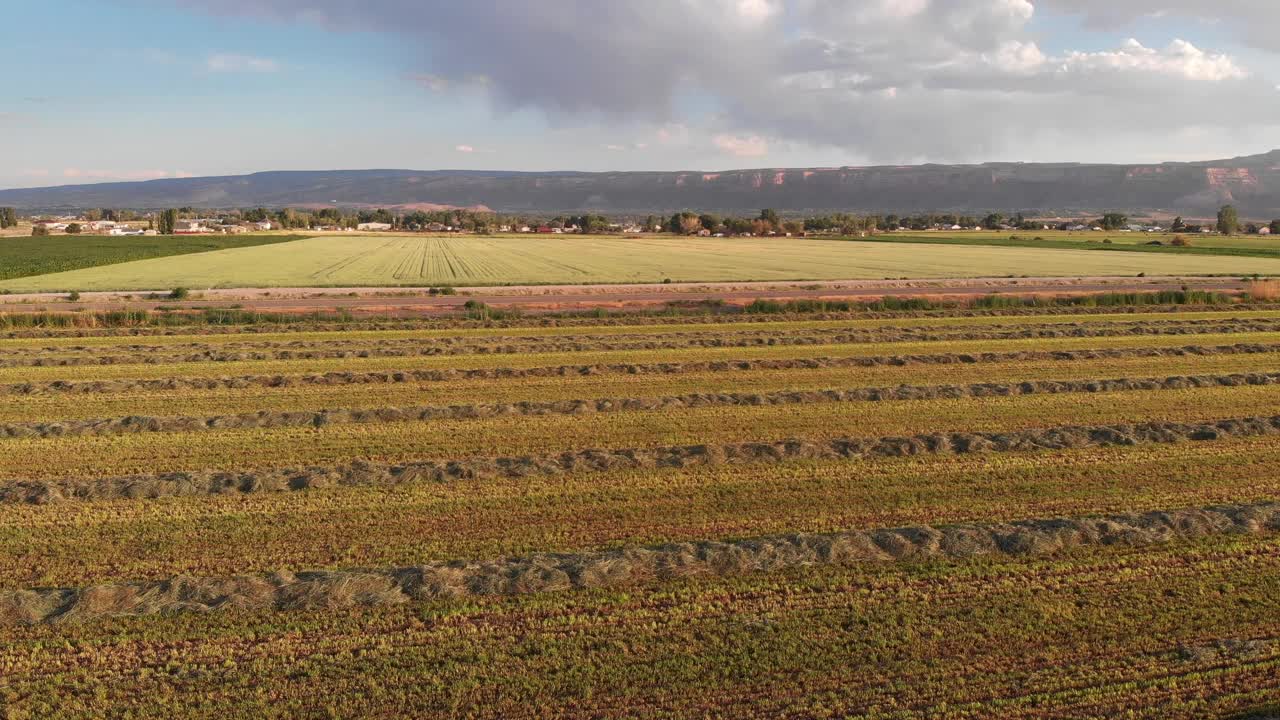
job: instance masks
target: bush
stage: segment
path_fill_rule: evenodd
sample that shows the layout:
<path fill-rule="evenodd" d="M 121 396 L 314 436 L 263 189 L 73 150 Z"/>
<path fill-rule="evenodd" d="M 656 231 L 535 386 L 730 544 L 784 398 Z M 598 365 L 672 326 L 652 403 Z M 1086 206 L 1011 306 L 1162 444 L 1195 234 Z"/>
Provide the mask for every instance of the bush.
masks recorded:
<path fill-rule="evenodd" d="M 1246 295 L 1251 300 L 1272 302 L 1280 299 L 1280 281 L 1272 279 L 1256 279 L 1247 281 L 1246 288 Z"/>
<path fill-rule="evenodd" d="M 1188 247 L 1192 245 L 1191 241 L 1183 235 L 1177 235 L 1170 241 L 1170 245 L 1178 247 Z"/>
<path fill-rule="evenodd" d="M 78 302 L 81 298 L 81 294 L 77 291 L 72 291 L 67 295 L 67 300 L 71 302 Z"/>
<path fill-rule="evenodd" d="M 169 293 L 168 298 L 176 300 L 183 300 L 189 298 L 189 290 L 184 287 L 176 287 Z"/>
<path fill-rule="evenodd" d="M 83 227 L 78 223 L 72 223 L 67 226 L 65 230 L 66 234 L 81 234 Z"/>

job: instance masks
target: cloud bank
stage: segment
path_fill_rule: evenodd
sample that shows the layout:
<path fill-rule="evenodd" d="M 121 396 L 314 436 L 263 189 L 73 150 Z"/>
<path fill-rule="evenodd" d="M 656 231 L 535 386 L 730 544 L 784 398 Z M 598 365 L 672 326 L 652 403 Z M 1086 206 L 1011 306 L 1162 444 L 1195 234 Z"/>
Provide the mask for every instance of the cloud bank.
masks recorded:
<path fill-rule="evenodd" d="M 1087 143 L 1098 137 L 1133 140 L 1260 129 L 1280 124 L 1280 77 L 1275 63 L 1256 69 L 1231 53 L 1173 36 L 1156 43 L 1129 39 L 1112 47 L 1050 52 L 1042 49 L 1045 30 L 1033 24 L 1039 13 L 1076 18 L 1085 27 L 1138 32 L 1147 17 L 1178 18 L 1190 27 L 1214 21 L 1262 52 L 1280 51 L 1280 34 L 1269 31 L 1280 21 L 1280 3 L 1268 0 L 779 0 L 370 0 L 179 0 L 178 4 L 215 13 L 315 24 L 335 32 L 382 32 L 424 52 L 420 67 L 397 68 L 397 74 L 436 94 L 461 85 L 484 88 L 498 109 L 535 109 L 554 123 L 582 123 L 584 116 L 603 126 L 687 127 L 697 142 L 732 157 L 766 157 L 771 146 L 789 143 L 836 148 L 873 161 L 966 160 L 1016 152 L 1019 143 Z M 253 70 L 251 62 L 236 60 L 226 65 Z M 1056 47 L 1082 38 L 1061 37 Z"/>

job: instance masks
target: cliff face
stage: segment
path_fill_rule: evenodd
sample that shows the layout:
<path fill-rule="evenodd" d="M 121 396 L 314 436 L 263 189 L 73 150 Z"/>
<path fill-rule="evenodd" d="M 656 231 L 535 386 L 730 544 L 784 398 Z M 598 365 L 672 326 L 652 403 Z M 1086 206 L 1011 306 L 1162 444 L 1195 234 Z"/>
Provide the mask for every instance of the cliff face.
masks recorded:
<path fill-rule="evenodd" d="M 613 212 L 662 212 L 689 208 L 725 212 L 746 212 L 769 206 L 781 210 L 908 212 L 935 211 L 1037 210 L 1070 213 L 1117 209 L 1137 212 L 1159 210 L 1192 215 L 1212 214 L 1223 203 L 1235 203 L 1246 217 L 1280 217 L 1280 150 L 1268 154 L 1218 161 L 1145 165 L 1100 165 L 999 163 L 957 166 L 938 165 L 745 170 L 721 172 L 620 172 L 612 173 L 367 170 L 314 172 L 269 172 L 243 176 L 181 179 L 0 191 L 0 204 L 26 208 L 145 207 L 227 207 L 337 204 L 386 206 L 425 203 L 462 207 L 486 207 L 505 212 L 552 212 L 578 210 Z"/>

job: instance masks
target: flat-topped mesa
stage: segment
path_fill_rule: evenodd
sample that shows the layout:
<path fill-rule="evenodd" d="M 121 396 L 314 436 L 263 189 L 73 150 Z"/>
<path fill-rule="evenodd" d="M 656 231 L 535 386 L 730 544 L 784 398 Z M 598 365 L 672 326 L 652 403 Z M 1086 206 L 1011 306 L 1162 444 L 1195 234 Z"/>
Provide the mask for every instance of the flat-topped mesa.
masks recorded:
<path fill-rule="evenodd" d="M 75 207 L 231 207 L 270 206 L 319 207 L 339 203 L 351 206 L 484 208 L 500 212 L 662 212 L 693 208 L 723 212 L 756 212 L 764 206 L 786 211 L 910 212 L 1007 210 L 1082 213 L 1121 209 L 1137 212 L 1158 210 L 1196 216 L 1212 216 L 1223 202 L 1235 203 L 1243 215 L 1264 218 L 1280 216 L 1280 150 L 1260 155 L 1202 162 L 1145 164 L 995 163 L 971 165 L 781 168 L 716 171 L 578 173 L 574 172 L 438 171 L 395 170 L 266 172 L 244 176 L 192 178 L 0 191 L 0 204 L 26 208 Z"/>

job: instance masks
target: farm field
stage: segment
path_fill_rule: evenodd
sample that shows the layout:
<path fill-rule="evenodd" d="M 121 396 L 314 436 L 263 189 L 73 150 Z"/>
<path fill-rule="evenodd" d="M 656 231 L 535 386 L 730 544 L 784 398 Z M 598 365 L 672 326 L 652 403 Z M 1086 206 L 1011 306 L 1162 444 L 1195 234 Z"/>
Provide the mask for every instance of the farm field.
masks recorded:
<path fill-rule="evenodd" d="M 875 241 L 890 242 L 1037 248 L 1075 248 L 1096 251 L 1122 251 L 1152 253 L 1170 255 L 1227 255 L 1261 257 L 1280 257 L 1280 240 L 1272 236 L 1239 234 L 1226 236 L 1215 233 L 1203 233 L 1072 232 L 1039 230 L 1035 231 L 974 231 L 954 233 L 946 231 L 934 232 L 901 231 L 874 236 Z M 1171 241 L 1179 234 L 1188 243 L 1184 246 L 1171 246 Z"/>
<path fill-rule="evenodd" d="M 299 239 L 299 235 L 275 234 L 269 235 L 193 235 L 116 237 L 88 235 L 67 235 L 32 237 L 28 226 L 25 237 L 0 237 L 0 280 L 41 275 L 122 263 L 148 258 L 158 258 L 287 242 Z"/>
<path fill-rule="evenodd" d="M 1280 710 L 1280 388 L 1280 305 L 1061 310 L 646 318 L 303 322 L 281 327 L 21 328 L 0 335 L 0 704 L 6 717 L 467 717 L 1260 718 Z"/>
<path fill-rule="evenodd" d="M 322 287 L 622 283 L 859 279 L 1000 276 L 1087 276 L 1280 274 L 1280 258 L 1267 258 L 1139 253 L 1095 253 L 1076 249 L 1003 247 L 963 244 L 911 247 L 899 243 L 773 238 L 693 238 L 658 236 L 623 237 L 344 236 L 317 237 L 285 243 L 144 260 L 0 281 L 0 289 L 15 292 L 167 289 L 180 286 L 195 289 L 235 287 Z"/>

